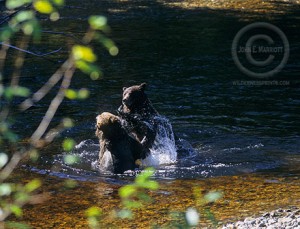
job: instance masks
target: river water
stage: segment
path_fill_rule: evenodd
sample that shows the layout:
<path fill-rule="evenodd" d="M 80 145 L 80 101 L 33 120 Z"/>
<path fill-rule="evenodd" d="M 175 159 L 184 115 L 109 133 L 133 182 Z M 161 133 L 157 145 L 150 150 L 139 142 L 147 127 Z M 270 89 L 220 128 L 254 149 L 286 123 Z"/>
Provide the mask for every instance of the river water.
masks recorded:
<path fill-rule="evenodd" d="M 179 202 L 173 205 L 185 209 L 187 203 L 180 201 L 188 199 L 191 206 L 190 186 L 195 185 L 194 178 L 202 187 L 225 190 L 234 200 L 224 198 L 224 208 L 219 209 L 220 214 L 236 215 L 243 209 L 251 209 L 255 212 L 258 208 L 265 209 L 269 206 L 296 203 L 298 197 L 288 200 L 285 196 L 291 196 L 299 190 L 300 140 L 300 90 L 299 86 L 300 58 L 300 7 L 298 1 L 231 1 L 227 2 L 205 1 L 80 1 L 70 0 L 62 11 L 60 21 L 51 23 L 43 17 L 44 30 L 42 43 L 30 45 L 29 49 L 34 52 L 49 52 L 61 48 L 61 51 L 43 59 L 27 55 L 27 60 L 20 83 L 31 87 L 32 91 L 37 90 L 60 65 L 66 57 L 69 47 L 87 30 L 87 17 L 92 14 L 105 15 L 111 28 L 110 37 L 116 42 L 120 54 L 112 58 L 99 44 L 95 44 L 96 49 L 104 75 L 101 80 L 93 81 L 78 71 L 71 86 L 75 89 L 89 88 L 91 94 L 89 99 L 84 101 L 65 100 L 54 119 L 53 127 L 57 125 L 63 117 L 70 117 L 75 120 L 76 126 L 63 132 L 51 145 L 41 150 L 41 157 L 38 163 L 24 166 L 26 172 L 24 176 L 41 176 L 45 181 L 45 185 L 56 198 L 44 204 L 42 212 L 39 207 L 25 209 L 25 219 L 38 227 L 50 226 L 64 228 L 66 222 L 79 228 L 83 213 L 75 211 L 79 205 L 86 209 L 90 205 L 94 204 L 93 198 L 96 194 L 100 205 L 105 209 L 116 204 L 115 183 L 122 184 L 127 175 L 108 175 L 99 173 L 96 165 L 98 157 L 99 145 L 95 134 L 95 117 L 100 113 L 106 111 L 115 113 L 121 102 L 122 87 L 147 82 L 147 94 L 157 111 L 169 120 L 178 139 L 177 144 L 178 149 L 177 162 L 158 165 L 156 176 L 162 182 L 167 182 L 171 179 L 174 183 L 166 183 L 165 191 L 158 194 L 162 196 L 162 208 L 167 208 L 168 203 L 163 204 L 163 200 L 174 194 Z M 272 78 L 261 79 L 250 77 L 241 72 L 231 57 L 231 48 L 235 35 L 244 27 L 255 22 L 267 22 L 281 29 L 289 41 L 290 51 L 288 62 L 280 72 Z M 29 137 L 29 131 L 36 127 L 43 116 L 55 91 L 22 115 L 22 119 L 13 126 L 24 138 Z M 60 143 L 65 137 L 73 137 L 77 144 L 73 153 L 81 158 L 80 162 L 70 166 L 63 162 L 64 153 Z M 92 184 L 83 182 L 71 195 L 56 188 L 57 179 L 52 176 L 60 178 L 71 178 L 82 181 L 106 181 Z M 236 175 L 249 174 L 267 174 L 267 178 L 237 178 Z M 276 200 L 268 202 L 264 195 L 283 201 L 277 204 Z M 61 219 L 54 216 L 53 209 L 67 218 Z M 154 218 L 166 219 L 150 210 Z M 65 202 L 62 209 L 56 209 L 61 200 Z M 40 222 L 35 216 L 41 213 Z M 276 187 L 279 194 L 274 197 Z M 261 198 L 257 193 L 265 193 Z M 284 181 L 283 177 L 287 177 L 288 181 Z M 254 198 L 257 202 L 251 202 Z"/>
<path fill-rule="evenodd" d="M 57 164 L 62 164 L 63 152 L 57 143 L 44 152 L 39 165 L 32 169 L 44 173 L 49 172 L 59 176 L 74 175 L 87 180 L 101 176 L 95 168 L 99 146 L 94 135 L 95 116 L 104 111 L 115 113 L 121 102 L 122 87 L 147 82 L 148 86 L 146 91 L 154 106 L 160 114 L 168 118 L 173 127 L 173 131 L 180 140 L 180 146 L 186 150 L 185 154 L 179 155 L 177 164 L 158 166 L 158 176 L 168 178 L 191 178 L 241 174 L 263 171 L 279 171 L 286 173 L 299 171 L 300 128 L 299 69 L 300 71 L 299 9 L 299 4 L 267 3 L 268 14 L 261 13 L 264 9 L 249 3 L 243 10 L 232 9 L 233 5 L 221 7 L 213 4 L 209 1 L 193 5 L 191 0 L 189 5 L 151 1 L 147 3 L 142 1 L 101 2 L 91 1 L 79 4 L 71 0 L 62 12 L 60 21 L 53 23 L 45 22 L 44 30 L 66 34 L 44 33 L 41 45 L 33 45 L 31 49 L 45 52 L 62 48 L 60 52 L 47 57 L 48 60 L 31 57 L 25 69 L 23 79 L 24 84 L 30 84 L 34 92 L 59 65 L 68 50 L 68 46 L 76 41 L 74 37 L 81 37 L 87 27 L 86 20 L 90 14 L 99 14 L 107 16 L 111 31 L 110 36 L 116 43 L 120 51 L 118 56 L 112 57 L 98 44 L 96 48 L 104 75 L 101 80 L 93 81 L 78 71 L 72 84 L 72 88 L 79 89 L 86 86 L 92 94 L 87 101 L 64 101 L 55 119 L 55 123 L 65 116 L 73 118 L 77 123 L 76 127 L 64 132 L 61 138 L 73 137 L 78 145 L 74 153 L 82 157 L 82 163 L 72 166 L 61 165 L 57 170 Z M 250 77 L 241 72 L 234 62 L 231 55 L 231 46 L 237 31 L 254 22 L 266 22 L 278 26 L 286 36 L 290 45 L 290 56 L 284 68 L 272 78 L 260 79 Z M 24 115 L 26 122 L 18 123 L 18 130 L 35 127 L 49 103 L 51 95 Z M 286 85 L 270 85 L 270 82 L 282 82 Z"/>

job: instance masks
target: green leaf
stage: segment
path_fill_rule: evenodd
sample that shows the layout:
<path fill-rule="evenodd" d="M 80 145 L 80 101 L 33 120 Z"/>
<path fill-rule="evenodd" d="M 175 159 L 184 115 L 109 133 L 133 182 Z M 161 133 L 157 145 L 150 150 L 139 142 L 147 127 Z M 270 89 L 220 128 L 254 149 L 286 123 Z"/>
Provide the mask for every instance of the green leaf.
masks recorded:
<path fill-rule="evenodd" d="M 0 34 L 0 40 L 1 42 L 6 41 L 7 41 L 12 37 L 13 33 L 13 32 L 12 28 L 7 26 L 6 28 L 5 26 Z"/>
<path fill-rule="evenodd" d="M 147 168 L 135 178 L 135 182 L 138 184 L 143 184 L 148 180 L 149 180 L 150 177 L 153 176 L 155 172 L 154 168 L 150 167 L 148 168 Z"/>
<path fill-rule="evenodd" d="M 52 0 L 53 3 L 58 6 L 63 6 L 65 3 L 65 1 L 63 0 Z"/>
<path fill-rule="evenodd" d="M 33 1 L 31 0 L 7 0 L 6 3 L 6 7 L 9 9 L 14 9 L 24 5 L 25 4 L 30 3 Z"/>
<path fill-rule="evenodd" d="M 11 194 L 12 190 L 12 189 L 11 185 L 6 183 L 2 183 L 1 185 L 0 183 L 0 196 L 7 196 Z"/>
<path fill-rule="evenodd" d="M 73 155 L 67 154 L 69 155 L 65 155 L 64 158 L 64 162 L 69 165 L 71 165 L 78 162 L 79 161 L 79 157 L 75 155 Z"/>
<path fill-rule="evenodd" d="M 102 72 L 100 70 L 97 66 L 82 60 L 79 60 L 75 62 L 77 68 L 81 70 L 83 73 L 88 74 L 89 74 L 92 80 L 96 80 L 98 79 L 102 76 Z"/>
<path fill-rule="evenodd" d="M 122 202 L 125 207 L 129 209 L 136 209 L 141 208 L 143 207 L 143 203 L 139 201 L 129 200 L 123 200 Z"/>
<path fill-rule="evenodd" d="M 29 156 L 32 161 L 35 162 L 38 160 L 39 156 L 39 154 L 37 150 L 35 149 L 33 149 L 29 151 Z"/>
<path fill-rule="evenodd" d="M 55 21 L 59 20 L 60 16 L 61 15 L 57 12 L 52 12 L 50 15 L 50 19 L 51 21 Z"/>
<path fill-rule="evenodd" d="M 53 12 L 54 10 L 54 9 L 51 3 L 47 0 L 38 0 L 34 1 L 33 5 L 36 10 L 41 13 L 45 14 L 49 14 Z"/>
<path fill-rule="evenodd" d="M 107 25 L 107 21 L 106 17 L 102 16 L 91 16 L 88 20 L 90 25 L 92 29 L 97 30 L 101 30 Z"/>
<path fill-rule="evenodd" d="M 222 197 L 222 193 L 218 191 L 211 191 L 205 195 L 204 198 L 207 202 L 214 202 L 221 198 Z"/>
<path fill-rule="evenodd" d="M 25 35 L 29 35 L 33 34 L 33 33 L 35 29 L 35 24 L 33 20 L 30 20 L 30 21 L 23 23 L 22 28 L 23 31 Z"/>
<path fill-rule="evenodd" d="M 68 189 L 72 189 L 76 187 L 78 185 L 77 181 L 69 179 L 69 180 L 64 181 L 64 187 Z"/>
<path fill-rule="evenodd" d="M 138 199 L 139 199 L 145 202 L 150 202 L 152 199 L 149 195 L 144 192 L 139 192 L 137 195 Z"/>
<path fill-rule="evenodd" d="M 139 186 L 145 189 L 153 190 L 157 190 L 159 188 L 159 184 L 155 181 L 146 181 L 142 183 L 139 183 Z"/>
<path fill-rule="evenodd" d="M 78 99 L 85 99 L 89 97 L 90 93 L 88 89 L 84 88 L 83 88 L 79 90 L 77 94 Z"/>
<path fill-rule="evenodd" d="M 41 181 L 39 179 L 35 179 L 31 181 L 25 185 L 25 190 L 29 193 L 37 189 L 41 186 Z"/>
<path fill-rule="evenodd" d="M 94 53 L 92 49 L 86 46 L 78 45 L 74 45 L 72 49 L 72 53 L 75 60 L 81 60 L 92 63 L 93 61 L 94 63 L 97 59 L 97 57 Z"/>
<path fill-rule="evenodd" d="M 122 187 L 121 187 L 118 192 L 119 192 L 119 196 L 122 198 L 127 198 L 131 196 L 135 193 L 136 193 L 137 189 L 134 185 L 126 185 Z"/>
<path fill-rule="evenodd" d="M 31 229 L 31 227 L 24 223 L 14 222 L 5 222 L 5 228 L 12 229 Z"/>
<path fill-rule="evenodd" d="M 111 46 L 109 49 L 109 51 L 110 55 L 114 56 L 118 55 L 119 51 L 118 47 L 116 46 Z"/>
<path fill-rule="evenodd" d="M 14 197 L 16 201 L 21 202 L 27 202 L 30 198 L 31 197 L 27 194 L 29 193 L 27 193 L 22 190 L 23 191 L 19 191 L 14 194 Z"/>
<path fill-rule="evenodd" d="M 199 214 L 196 209 L 189 207 L 186 211 L 185 217 L 188 225 L 194 227 L 198 225 L 199 221 Z"/>
<path fill-rule="evenodd" d="M 102 213 L 102 210 L 98 207 L 94 206 L 89 208 L 85 211 L 85 215 L 88 217 L 100 217 Z"/>
<path fill-rule="evenodd" d="M 72 119 L 68 118 L 64 118 L 62 121 L 64 127 L 66 128 L 70 128 L 74 126 L 74 123 Z"/>
<path fill-rule="evenodd" d="M 67 99 L 73 100 L 77 98 L 77 92 L 75 90 L 71 89 L 67 89 L 65 92 L 65 97 L 69 98 Z"/>
<path fill-rule="evenodd" d="M 69 138 L 66 139 L 65 138 L 62 144 L 64 150 L 68 152 L 72 150 L 73 150 L 74 146 L 75 148 L 76 143 L 73 139 Z"/>
<path fill-rule="evenodd" d="M 4 94 L 7 99 L 9 100 L 13 98 L 15 96 L 24 97 L 28 97 L 30 93 L 29 89 L 25 87 L 17 86 L 11 86 L 13 87 L 9 87 L 5 88 Z"/>
<path fill-rule="evenodd" d="M 25 21 L 33 19 L 35 17 L 33 11 L 27 10 L 23 10 L 25 11 L 21 11 L 13 18 L 19 23 L 20 23 Z"/>
<path fill-rule="evenodd" d="M 14 143 L 18 141 L 19 137 L 18 139 L 18 135 L 17 135 L 13 132 L 8 129 L 9 130 L 3 131 L 3 137 L 7 139 L 8 141 L 13 142 L 14 142 Z"/>
<path fill-rule="evenodd" d="M 131 210 L 127 209 L 123 209 L 117 212 L 117 216 L 122 219 L 131 219 L 133 218 L 133 214 Z"/>
<path fill-rule="evenodd" d="M 13 213 L 18 217 L 21 217 L 22 215 L 22 211 L 21 207 L 20 207 L 17 205 L 12 205 L 11 204 L 10 209 L 12 212 Z"/>

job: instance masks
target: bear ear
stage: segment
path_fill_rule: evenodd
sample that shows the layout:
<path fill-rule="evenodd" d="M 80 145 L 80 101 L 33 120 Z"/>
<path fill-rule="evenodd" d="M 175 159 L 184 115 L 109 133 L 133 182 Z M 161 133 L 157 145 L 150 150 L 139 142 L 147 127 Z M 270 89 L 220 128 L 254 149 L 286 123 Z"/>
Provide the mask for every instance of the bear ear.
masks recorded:
<path fill-rule="evenodd" d="M 123 87 L 123 91 L 125 91 L 127 88 L 128 87 Z"/>
<path fill-rule="evenodd" d="M 139 86 L 142 91 L 144 91 L 147 85 L 146 83 L 141 83 L 143 84 L 139 84 L 141 85 Z"/>

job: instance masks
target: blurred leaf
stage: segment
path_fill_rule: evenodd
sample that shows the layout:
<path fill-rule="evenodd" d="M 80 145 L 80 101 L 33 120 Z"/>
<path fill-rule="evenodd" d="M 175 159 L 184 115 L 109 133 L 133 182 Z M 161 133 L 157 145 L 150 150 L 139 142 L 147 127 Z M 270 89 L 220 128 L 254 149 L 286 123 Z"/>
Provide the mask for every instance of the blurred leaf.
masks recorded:
<path fill-rule="evenodd" d="M 29 96 L 30 92 L 28 88 L 19 86 L 11 86 L 13 87 L 9 87 L 5 88 L 4 94 L 6 98 L 10 100 L 11 99 L 15 96 L 24 97 L 25 97 Z"/>
<path fill-rule="evenodd" d="M 20 202 L 27 202 L 30 198 L 30 197 L 27 192 L 26 194 L 24 191 L 19 191 L 14 194 L 15 201 Z"/>
<path fill-rule="evenodd" d="M 73 150 L 74 146 L 75 148 L 76 143 L 73 139 L 69 138 L 66 139 L 65 138 L 62 144 L 64 151 L 70 152 L 69 151 Z"/>
<path fill-rule="evenodd" d="M 55 21 L 59 20 L 60 16 L 61 15 L 57 12 L 52 12 L 50 15 L 50 19 L 51 21 Z"/>
<path fill-rule="evenodd" d="M 26 22 L 22 25 L 22 29 L 24 33 L 24 34 L 29 35 L 30 35 L 34 32 L 35 26 L 34 22 L 32 20 L 27 22 Z"/>
<path fill-rule="evenodd" d="M 74 126 L 73 120 L 69 118 L 64 118 L 62 121 L 64 127 L 66 128 L 70 128 Z"/>
<path fill-rule="evenodd" d="M 79 90 L 77 94 L 78 99 L 85 99 L 89 97 L 90 93 L 88 89 L 84 88 L 83 88 Z"/>
<path fill-rule="evenodd" d="M 75 62 L 77 68 L 79 69 L 86 74 L 90 75 L 90 76 L 92 80 L 96 80 L 99 79 L 102 75 L 101 71 L 100 70 L 97 66 L 82 60 L 79 60 Z"/>
<path fill-rule="evenodd" d="M 134 194 L 137 191 L 135 186 L 133 185 L 126 185 L 122 187 L 121 187 L 118 192 L 119 192 L 119 196 L 122 198 L 127 198 Z"/>
<path fill-rule="evenodd" d="M 73 100 L 77 98 L 77 92 L 75 90 L 71 89 L 67 89 L 65 92 L 65 97 L 69 98 L 67 99 Z"/>
<path fill-rule="evenodd" d="M 95 70 L 91 71 L 90 76 L 91 79 L 93 80 L 97 80 L 101 78 L 102 76 L 102 71 L 101 73 L 100 69 L 96 68 Z"/>
<path fill-rule="evenodd" d="M 140 183 L 139 186 L 145 189 L 153 190 L 157 190 L 159 188 L 159 184 L 155 181 L 145 181 L 144 183 Z"/>
<path fill-rule="evenodd" d="M 28 225 L 24 223 L 14 222 L 5 222 L 5 228 L 12 229 L 30 229 L 32 228 Z"/>
<path fill-rule="evenodd" d="M 110 55 L 114 56 L 118 55 L 119 51 L 118 47 L 116 46 L 111 46 L 109 49 L 109 51 Z"/>
<path fill-rule="evenodd" d="M 4 27 L 0 34 L 0 42 L 9 40 L 13 34 L 13 32 L 12 28 L 11 28 L 7 26 L 8 27 Z"/>
<path fill-rule="evenodd" d="M 208 203 L 210 202 L 214 202 L 221 198 L 222 197 L 222 193 L 218 191 L 210 191 L 210 192 L 205 195 L 204 194 L 204 198 Z"/>
<path fill-rule="evenodd" d="M 8 157 L 7 154 L 3 153 L 0 153 L 0 169 L 4 166 L 5 166 L 8 161 Z"/>
<path fill-rule="evenodd" d="M 13 142 L 14 143 L 18 141 L 19 140 L 18 135 L 17 135 L 13 132 L 8 129 L 4 131 L 2 131 L 3 137 L 9 141 L 9 142 Z M 2 127 L 3 126 L 0 126 L 1 129 Z M 0 131 L 1 133 L 1 130 Z"/>
<path fill-rule="evenodd" d="M 186 211 L 185 217 L 188 225 L 191 226 L 197 226 L 199 222 L 199 214 L 196 209 L 192 208 L 188 208 Z"/>
<path fill-rule="evenodd" d="M 122 202 L 125 207 L 129 209 L 139 208 L 143 207 L 143 203 L 139 201 L 129 200 L 125 200 Z"/>
<path fill-rule="evenodd" d="M 13 213 L 18 217 L 21 217 L 22 215 L 22 210 L 20 206 L 16 205 L 12 205 L 11 204 L 10 209 L 12 212 Z"/>
<path fill-rule="evenodd" d="M 102 213 L 102 210 L 98 207 L 94 206 L 89 208 L 85 211 L 85 215 L 88 217 L 100 217 Z"/>
<path fill-rule="evenodd" d="M 30 20 L 34 18 L 34 14 L 33 11 L 28 10 L 24 10 L 22 11 L 21 11 L 18 13 L 17 14 L 14 18 L 18 23 L 24 22 L 25 21 Z"/>
<path fill-rule="evenodd" d="M 74 57 L 75 60 L 83 60 L 87 62 L 95 62 L 97 60 L 97 56 L 96 56 L 91 48 L 85 46 L 79 45 L 74 45 L 72 49 L 72 53 Z"/>
<path fill-rule="evenodd" d="M 39 156 L 39 154 L 37 150 L 33 149 L 29 152 L 29 155 L 30 159 L 34 162 L 38 160 Z"/>
<path fill-rule="evenodd" d="M 106 26 L 107 22 L 107 21 L 106 17 L 102 16 L 91 16 L 88 21 L 89 21 L 89 23 L 92 29 L 97 30 L 101 30 Z"/>
<path fill-rule="evenodd" d="M 69 189 L 73 189 L 74 188 L 78 185 L 77 181 L 69 179 L 64 181 L 64 186 Z"/>
<path fill-rule="evenodd" d="M 131 219 L 133 218 L 133 214 L 131 210 L 127 209 L 123 209 L 117 212 L 117 216 L 122 219 Z"/>
<path fill-rule="evenodd" d="M 150 202 L 152 199 L 149 195 L 144 192 L 139 192 L 137 195 L 138 199 L 139 199 L 145 202 Z"/>
<path fill-rule="evenodd" d="M 147 168 L 135 178 L 135 182 L 138 184 L 143 184 L 147 181 L 148 181 L 150 177 L 154 175 L 155 171 L 154 168 L 150 167 L 148 168 Z"/>
<path fill-rule="evenodd" d="M 50 2 L 46 0 L 35 0 L 33 4 L 34 8 L 39 12 L 45 14 L 49 14 L 53 12 L 54 10 L 54 9 Z"/>
<path fill-rule="evenodd" d="M 91 207 L 85 211 L 85 215 L 87 216 L 89 225 L 92 228 L 99 228 L 99 224 L 98 222 L 102 213 L 102 210 L 99 208 L 95 206 Z"/>
<path fill-rule="evenodd" d="M 7 0 L 6 3 L 6 7 L 9 9 L 14 9 L 24 5 L 25 4 L 30 3 L 33 1 L 31 0 Z"/>
<path fill-rule="evenodd" d="M 35 179 L 31 181 L 25 185 L 25 190 L 29 193 L 37 189 L 41 186 L 41 181 L 39 179 Z"/>
<path fill-rule="evenodd" d="M 33 26 L 33 32 L 32 34 L 34 41 L 40 40 L 41 36 L 41 32 L 40 23 L 39 24 L 38 20 L 34 19 L 32 20 L 31 21 L 31 22 Z"/>
<path fill-rule="evenodd" d="M 65 3 L 65 1 L 63 0 L 52 0 L 53 3 L 58 6 L 63 6 Z"/>
<path fill-rule="evenodd" d="M 64 158 L 64 162 L 69 165 L 71 165 L 78 162 L 79 160 L 78 156 L 74 155 L 67 154 L 69 155 L 65 155 Z"/>
<path fill-rule="evenodd" d="M 1 184 L 0 185 L 0 196 L 7 196 L 11 194 L 12 190 L 11 184 L 3 183 Z"/>

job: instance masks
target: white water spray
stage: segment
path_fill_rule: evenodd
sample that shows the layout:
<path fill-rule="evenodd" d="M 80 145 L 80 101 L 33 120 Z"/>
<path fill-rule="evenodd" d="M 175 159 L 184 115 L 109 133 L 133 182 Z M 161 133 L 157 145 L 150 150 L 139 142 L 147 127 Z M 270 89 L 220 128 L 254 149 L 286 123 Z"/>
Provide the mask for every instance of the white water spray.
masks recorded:
<path fill-rule="evenodd" d="M 143 160 L 142 161 L 143 166 L 156 166 L 164 164 L 171 164 L 177 161 L 177 154 L 174 135 L 171 124 L 170 123 L 168 119 L 160 115 L 155 117 L 155 121 L 158 123 L 157 126 L 157 132 L 154 143 L 150 150 L 150 155 Z"/>

